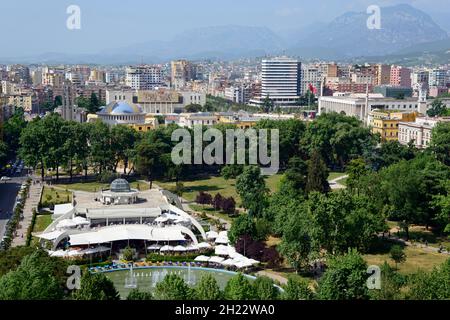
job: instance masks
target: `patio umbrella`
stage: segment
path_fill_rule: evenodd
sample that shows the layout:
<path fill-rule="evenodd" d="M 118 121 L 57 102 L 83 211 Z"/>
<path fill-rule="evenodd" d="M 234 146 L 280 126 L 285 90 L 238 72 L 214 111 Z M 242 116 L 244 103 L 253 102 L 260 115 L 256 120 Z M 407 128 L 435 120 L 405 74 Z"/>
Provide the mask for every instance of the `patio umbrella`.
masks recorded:
<path fill-rule="evenodd" d="M 199 249 L 207 248 L 211 248 L 211 245 L 210 244 L 205 242 L 202 242 L 197 245 Z"/>
<path fill-rule="evenodd" d="M 209 262 L 216 263 L 221 263 L 224 259 L 224 258 L 216 256 L 214 256 L 210 258 L 209 261 Z"/>
<path fill-rule="evenodd" d="M 173 251 L 174 247 L 169 245 L 164 245 L 166 246 L 161 247 L 160 251 L 162 252 L 169 251 Z"/>
<path fill-rule="evenodd" d="M 217 255 L 224 256 L 228 256 L 228 247 L 223 245 L 219 245 L 215 247 L 215 254 Z"/>
<path fill-rule="evenodd" d="M 233 266 L 235 265 L 235 261 L 232 259 L 228 259 L 221 262 L 221 264 L 225 266 Z"/>
<path fill-rule="evenodd" d="M 150 245 L 150 246 L 146 248 L 149 250 L 158 250 L 162 248 L 162 246 L 157 244 L 152 244 L 154 245 Z"/>
<path fill-rule="evenodd" d="M 194 261 L 199 262 L 208 262 L 210 259 L 211 258 L 203 255 L 199 255 L 201 256 L 197 256 L 194 260 Z"/>
<path fill-rule="evenodd" d="M 186 248 L 187 251 L 195 251 L 199 249 L 198 245 L 193 244 L 191 245 L 190 245 L 187 247 Z"/>
<path fill-rule="evenodd" d="M 185 247 L 180 245 L 178 245 L 174 247 L 173 250 L 174 251 L 179 252 L 183 252 L 187 251 Z"/>
<path fill-rule="evenodd" d="M 229 243 L 229 239 L 226 237 L 218 237 L 217 239 L 216 237 L 215 243 L 218 244 L 227 244 Z"/>
<path fill-rule="evenodd" d="M 217 238 L 219 236 L 217 232 L 213 231 L 210 231 L 206 232 L 206 235 L 207 239 L 208 239 L 212 240 Z"/>

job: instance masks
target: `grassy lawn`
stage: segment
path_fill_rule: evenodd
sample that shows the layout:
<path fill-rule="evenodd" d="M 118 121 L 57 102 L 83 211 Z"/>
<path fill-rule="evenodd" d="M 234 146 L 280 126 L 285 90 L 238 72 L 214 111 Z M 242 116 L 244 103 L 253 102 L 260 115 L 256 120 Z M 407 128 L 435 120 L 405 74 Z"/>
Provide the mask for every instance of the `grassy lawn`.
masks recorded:
<path fill-rule="evenodd" d="M 442 244 L 443 248 L 450 248 L 450 241 L 449 237 L 445 235 L 439 236 L 433 233 L 430 228 L 428 231 L 425 226 L 417 225 L 411 225 L 409 232 L 410 241 L 418 242 L 423 244 L 427 243 L 430 246 L 434 247 L 438 247 Z M 398 223 L 393 221 L 388 221 L 388 225 L 391 229 L 391 233 L 396 231 L 398 227 Z M 402 229 L 399 233 L 400 237 L 405 239 L 406 237 L 405 233 Z"/>
<path fill-rule="evenodd" d="M 236 179 L 232 179 L 226 180 L 222 177 L 218 176 L 211 176 L 206 178 L 200 178 L 182 182 L 184 186 L 183 198 L 189 201 L 194 201 L 197 195 L 201 191 L 207 192 L 214 196 L 214 195 L 218 193 L 225 197 L 229 197 L 232 196 L 239 204 L 240 200 L 235 188 Z M 280 174 L 266 177 L 266 184 L 270 191 L 274 192 L 278 189 L 278 185 L 281 178 Z M 175 188 L 175 182 L 154 181 L 158 186 L 165 189 L 171 189 Z"/>
<path fill-rule="evenodd" d="M 51 216 L 50 214 L 46 214 L 44 215 L 38 215 L 36 218 L 36 222 L 34 226 L 33 232 L 41 232 L 45 230 L 52 222 Z"/>
<path fill-rule="evenodd" d="M 51 187 L 45 186 L 42 195 L 41 202 L 49 204 L 49 203 L 58 204 L 67 203 L 72 201 L 72 193 L 68 191 L 62 189 L 58 189 Z"/>
<path fill-rule="evenodd" d="M 347 174 L 344 172 L 330 172 L 329 175 L 328 180 L 333 180 L 335 179 L 343 176 Z M 341 179 L 340 182 L 342 181 Z"/>
<path fill-rule="evenodd" d="M 203 212 L 214 216 L 222 219 L 229 222 L 232 222 L 233 218 L 228 215 L 221 212 L 219 212 L 215 210 L 210 206 L 206 206 L 194 204 L 190 204 L 189 206 L 194 210 L 198 212 Z"/>
<path fill-rule="evenodd" d="M 437 266 L 441 264 L 446 261 L 449 257 L 446 255 L 430 252 L 417 248 L 408 246 L 404 248 L 406 255 L 406 261 L 398 265 L 399 272 L 403 274 L 408 274 L 413 273 L 420 269 L 427 271 L 432 270 L 434 266 Z M 369 265 L 376 265 L 381 266 L 385 261 L 389 263 L 390 266 L 395 267 L 395 263 L 391 260 L 388 252 L 383 254 L 367 254 L 363 256 Z"/>
<path fill-rule="evenodd" d="M 85 183 L 62 184 L 56 185 L 60 188 L 79 191 L 92 192 L 97 192 L 101 190 L 102 188 L 104 189 L 109 188 L 109 184 L 97 182 L 87 182 Z M 135 181 L 130 183 L 131 188 L 139 189 L 141 191 L 148 190 L 149 186 L 147 182 L 141 181 Z"/>

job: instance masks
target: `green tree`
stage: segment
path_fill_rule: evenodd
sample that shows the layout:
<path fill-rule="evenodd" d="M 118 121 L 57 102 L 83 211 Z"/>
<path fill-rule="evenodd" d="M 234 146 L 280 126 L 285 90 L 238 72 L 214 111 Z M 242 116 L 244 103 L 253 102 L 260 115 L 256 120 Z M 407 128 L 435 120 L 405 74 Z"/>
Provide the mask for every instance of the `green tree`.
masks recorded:
<path fill-rule="evenodd" d="M 405 282 L 404 277 L 396 273 L 394 269 L 390 267 L 388 263 L 384 261 L 384 263 L 381 267 L 381 277 L 380 281 L 381 287 L 380 289 L 371 290 L 370 293 L 373 298 L 379 300 L 399 300 L 402 296 L 400 291 Z"/>
<path fill-rule="evenodd" d="M 446 300 L 450 299 L 450 259 L 448 259 L 439 267 L 435 267 L 431 272 L 427 273 L 423 271 L 420 271 L 412 276 L 408 282 L 409 289 L 409 298 L 413 300 Z"/>
<path fill-rule="evenodd" d="M 356 250 L 350 250 L 347 254 L 340 256 L 333 257 L 327 261 L 328 263 L 328 267 L 319 282 L 318 294 L 318 298 L 324 300 L 345 300 L 368 299 L 368 291 L 366 283 L 368 276 L 366 272 L 367 268 L 367 264 L 361 256 Z"/>
<path fill-rule="evenodd" d="M 240 273 L 232 277 L 227 283 L 225 287 L 224 293 L 227 300 L 251 300 L 255 298 L 254 290 L 248 279 Z"/>
<path fill-rule="evenodd" d="M 284 291 L 283 295 L 283 299 L 288 300 L 312 300 L 314 297 L 314 293 L 309 287 L 309 285 L 307 281 L 303 279 L 298 279 L 291 276 L 288 279 L 287 284 L 283 287 Z"/>
<path fill-rule="evenodd" d="M 368 173 L 369 169 L 368 171 L 365 161 L 361 158 L 356 158 L 358 159 L 351 160 L 347 166 L 346 171 L 348 175 L 347 184 L 347 185 L 350 190 L 354 190 L 355 189 L 360 178 Z"/>
<path fill-rule="evenodd" d="M 202 106 L 198 104 L 190 104 L 185 106 L 185 112 L 194 113 L 196 113 L 202 111 Z"/>
<path fill-rule="evenodd" d="M 138 289 L 135 289 L 131 290 L 126 299 L 129 300 L 153 300 L 153 295 L 149 292 L 145 291 L 141 291 Z"/>
<path fill-rule="evenodd" d="M 256 278 L 257 279 L 253 282 L 254 292 L 255 290 L 256 299 L 261 300 L 276 300 L 279 296 L 279 291 L 274 285 L 274 284 L 273 280 L 265 276 L 260 276 Z"/>
<path fill-rule="evenodd" d="M 427 111 L 427 115 L 430 117 L 442 116 L 446 114 L 446 105 L 439 99 L 435 99 L 432 104 L 430 108 Z"/>
<path fill-rule="evenodd" d="M 309 266 L 311 255 L 313 251 L 313 245 L 310 233 L 311 232 L 310 219 L 306 210 L 301 210 L 306 207 L 303 205 L 288 216 L 286 222 L 284 220 L 282 241 L 278 247 L 278 251 L 285 257 L 293 268 L 297 271 L 305 269 Z"/>
<path fill-rule="evenodd" d="M 265 113 L 269 113 L 273 111 L 274 109 L 274 103 L 272 99 L 271 100 L 268 94 L 264 99 L 263 101 L 262 108 Z"/>
<path fill-rule="evenodd" d="M 248 166 L 244 168 L 244 169 L 242 174 L 237 178 L 236 185 L 236 190 L 241 198 L 243 207 L 248 209 L 250 215 L 257 217 L 261 216 L 264 209 L 266 207 L 268 190 L 265 184 L 264 178 L 261 174 L 259 167 L 255 166 Z"/>
<path fill-rule="evenodd" d="M 396 265 L 396 269 L 398 269 L 398 263 L 402 263 L 406 261 L 406 255 L 403 249 L 400 245 L 393 245 L 390 250 L 389 255 L 390 253 L 390 258 L 394 261 Z"/>
<path fill-rule="evenodd" d="M 315 191 L 323 193 L 329 192 L 330 188 L 329 184 L 327 178 L 328 180 L 329 171 L 319 152 L 316 151 L 312 153 L 311 158 L 308 163 L 308 169 L 306 187 L 306 191 L 309 193 Z"/>
<path fill-rule="evenodd" d="M 155 297 L 159 300 L 190 300 L 193 298 L 194 292 L 185 282 L 182 278 L 175 274 L 166 275 L 164 279 L 156 285 L 156 288 L 154 293 Z"/>
<path fill-rule="evenodd" d="M 128 126 L 121 125 L 117 125 L 112 128 L 111 133 L 111 148 L 114 155 L 114 170 L 115 172 L 120 161 L 122 161 L 124 165 L 124 175 L 128 167 L 129 160 L 129 156 L 137 141 L 137 132 L 132 128 Z"/>
<path fill-rule="evenodd" d="M 44 251 L 35 251 L 29 255 L 25 256 L 16 270 L 10 271 L 0 278 L 0 300 L 58 300 L 63 298 L 63 291 L 59 281 L 55 274 L 55 264 Z"/>
<path fill-rule="evenodd" d="M 114 158 L 112 149 L 111 144 L 111 133 L 110 129 L 108 125 L 99 120 L 95 122 L 87 124 L 88 136 L 88 141 L 90 148 L 89 152 L 91 165 L 92 165 L 96 168 L 98 173 L 100 174 L 104 171 L 113 169 Z"/>
<path fill-rule="evenodd" d="M 228 232 L 229 241 L 234 245 L 241 235 L 248 235 L 252 237 L 252 238 L 256 235 L 256 230 L 255 223 L 252 217 L 251 217 L 247 214 L 244 214 L 240 215 L 235 219 L 233 221 L 229 231 Z"/>
<path fill-rule="evenodd" d="M 430 150 L 436 155 L 437 159 L 448 166 L 450 166 L 450 122 L 441 122 L 434 127 L 432 131 L 432 136 L 430 146 Z"/>
<path fill-rule="evenodd" d="M 114 286 L 113 282 L 102 273 L 93 274 L 88 271 L 85 271 L 82 276 L 80 280 L 81 286 L 79 290 L 75 290 L 72 295 L 75 300 L 119 300 L 120 297 L 118 292 Z"/>
<path fill-rule="evenodd" d="M 211 274 L 206 274 L 201 277 L 201 278 L 195 289 L 195 295 L 196 299 L 203 300 L 221 300 L 223 297 L 223 293 L 222 293 L 216 280 Z"/>

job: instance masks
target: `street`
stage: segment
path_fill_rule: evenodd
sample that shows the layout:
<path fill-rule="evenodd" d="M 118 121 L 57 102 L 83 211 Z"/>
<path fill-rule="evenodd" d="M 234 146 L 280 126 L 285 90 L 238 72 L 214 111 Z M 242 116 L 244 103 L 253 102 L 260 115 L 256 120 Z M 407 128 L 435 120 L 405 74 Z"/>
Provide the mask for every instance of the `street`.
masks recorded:
<path fill-rule="evenodd" d="M 11 176 L 11 180 L 4 182 L 0 182 L 0 239 L 3 238 L 5 232 L 5 228 L 8 221 L 12 214 L 15 202 L 22 183 L 26 180 L 26 175 L 23 174 L 23 170 L 22 173 Z"/>

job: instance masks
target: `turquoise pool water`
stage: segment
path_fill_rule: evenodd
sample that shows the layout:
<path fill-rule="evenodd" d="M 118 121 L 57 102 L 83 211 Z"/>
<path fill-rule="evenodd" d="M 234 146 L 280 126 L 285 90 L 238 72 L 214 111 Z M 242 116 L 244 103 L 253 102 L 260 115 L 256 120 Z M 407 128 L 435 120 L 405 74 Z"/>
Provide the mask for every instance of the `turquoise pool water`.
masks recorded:
<path fill-rule="evenodd" d="M 163 267 L 151 266 L 153 267 L 145 267 L 135 268 L 132 270 L 117 270 L 105 271 L 104 274 L 113 281 L 116 288 L 119 292 L 123 300 L 132 289 L 137 287 L 138 289 L 152 292 L 155 288 L 157 283 L 163 280 L 166 275 L 171 274 L 176 274 L 183 278 L 190 286 L 195 286 L 200 279 L 205 274 L 211 274 L 217 281 L 221 289 L 223 289 L 230 278 L 237 274 L 231 271 L 216 269 L 196 267 L 165 266 Z M 252 281 L 256 278 L 246 275 L 247 278 Z"/>

